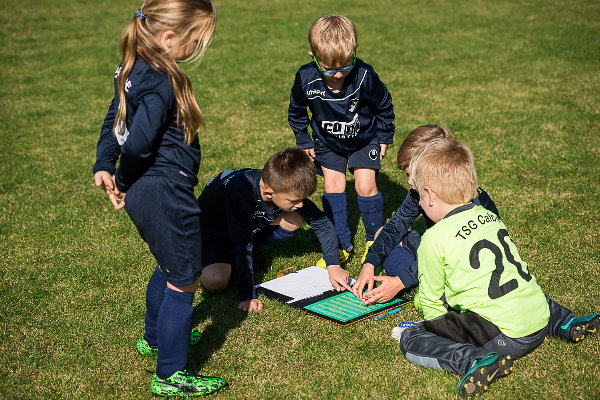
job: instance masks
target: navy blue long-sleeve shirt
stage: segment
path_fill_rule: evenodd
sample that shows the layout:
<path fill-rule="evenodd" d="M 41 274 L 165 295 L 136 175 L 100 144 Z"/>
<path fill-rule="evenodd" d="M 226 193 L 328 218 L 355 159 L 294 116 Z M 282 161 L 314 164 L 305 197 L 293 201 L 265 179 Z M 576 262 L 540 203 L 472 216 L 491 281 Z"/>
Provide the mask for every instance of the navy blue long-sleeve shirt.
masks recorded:
<path fill-rule="evenodd" d="M 254 234 L 270 225 L 283 210 L 277 208 L 271 209 L 262 199 L 260 187 L 262 169 L 235 169 L 222 172 L 211 179 L 206 185 L 198 199 L 198 203 L 201 210 L 202 234 L 221 239 L 226 243 L 232 243 L 234 257 L 233 261 L 238 273 L 240 301 L 256 298 L 256 293 L 253 282 L 252 239 Z M 296 210 L 314 230 L 320 243 L 327 265 L 340 265 L 337 245 L 337 237 L 332 224 L 323 212 L 309 199 L 303 199 L 303 206 Z"/>
<path fill-rule="evenodd" d="M 171 84 L 168 76 L 152 68 L 145 60 L 138 58 L 126 82 L 125 91 L 127 114 L 124 135 L 115 135 L 112 130 L 119 103 L 117 87 L 117 79 L 121 70 L 120 65 L 115 72 L 114 77 L 115 93 L 100 132 L 100 137 L 97 144 L 97 154 L 93 172 L 106 171 L 115 175 L 117 187 L 125 193 L 133 183 L 143 175 L 166 175 L 173 172 L 181 174 L 195 181 L 200 166 L 200 146 L 197 138 L 189 145 L 185 143 L 182 131 L 177 125 L 177 113 L 175 100 Z M 115 168 L 120 157 L 119 168 Z"/>
<path fill-rule="evenodd" d="M 288 114 L 288 121 L 296 137 L 296 144 L 305 149 L 315 147 L 308 129 L 310 123 L 313 136 L 335 152 L 344 153 L 357 150 L 371 143 L 392 144 L 395 128 L 393 122 L 395 117 L 390 93 L 371 66 L 357 58 L 355 66 L 345 78 L 343 86 L 339 93 L 335 93 L 330 90 L 314 62 L 304 65 L 298 70 L 291 92 Z M 310 119 L 307 108 L 311 111 Z"/>
<path fill-rule="evenodd" d="M 424 212 L 419 203 L 419 195 L 416 190 L 411 189 L 398 209 L 385 225 L 370 248 L 365 259 L 365 263 L 369 263 L 375 266 L 382 265 L 385 259 L 396 245 L 403 239 L 416 219 L 422 214 L 425 219 L 426 225 L 428 228 L 435 224 L 427 216 Z M 472 202 L 477 205 L 481 205 L 488 210 L 499 216 L 499 214 L 495 204 L 488 194 L 482 189 L 478 187 L 478 196 Z M 414 286 L 418 283 L 417 271 L 412 268 L 404 272 L 406 273 L 399 277 L 407 288 Z"/>

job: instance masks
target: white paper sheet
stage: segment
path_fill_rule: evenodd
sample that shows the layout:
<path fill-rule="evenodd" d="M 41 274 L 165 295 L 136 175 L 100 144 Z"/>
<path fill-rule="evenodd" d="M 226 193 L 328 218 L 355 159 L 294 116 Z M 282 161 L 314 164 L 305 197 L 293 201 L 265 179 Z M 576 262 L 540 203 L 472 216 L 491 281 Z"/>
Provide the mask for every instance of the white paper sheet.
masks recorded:
<path fill-rule="evenodd" d="M 258 286 L 292 298 L 288 303 L 307 298 L 319 295 L 325 292 L 333 289 L 328 277 L 328 273 L 326 269 L 321 268 L 312 266 L 263 283 Z M 354 279 L 350 279 L 350 286 L 354 283 Z"/>

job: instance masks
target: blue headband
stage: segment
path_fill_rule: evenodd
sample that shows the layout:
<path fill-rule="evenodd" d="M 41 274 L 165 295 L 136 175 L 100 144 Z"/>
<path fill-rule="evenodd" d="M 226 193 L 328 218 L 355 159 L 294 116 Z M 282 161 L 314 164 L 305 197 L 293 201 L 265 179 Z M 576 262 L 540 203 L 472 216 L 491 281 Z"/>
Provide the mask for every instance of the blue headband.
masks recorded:
<path fill-rule="evenodd" d="M 135 11 L 134 18 L 138 18 L 142 21 L 145 21 L 146 17 L 141 8 L 137 10 L 139 11 Z"/>

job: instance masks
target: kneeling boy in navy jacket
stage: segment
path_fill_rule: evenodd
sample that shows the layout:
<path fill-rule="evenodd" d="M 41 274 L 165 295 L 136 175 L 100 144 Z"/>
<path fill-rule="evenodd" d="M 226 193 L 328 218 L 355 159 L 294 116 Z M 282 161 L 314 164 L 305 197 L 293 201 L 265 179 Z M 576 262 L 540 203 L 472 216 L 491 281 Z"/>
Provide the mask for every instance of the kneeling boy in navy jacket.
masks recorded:
<path fill-rule="evenodd" d="M 238 281 L 240 301 L 238 308 L 244 311 L 262 310 L 263 305 L 256 295 L 253 280 L 253 247 L 265 245 L 290 238 L 305 221 L 313 228 L 320 242 L 332 286 L 337 290 L 350 289 L 348 282 L 349 275 L 340 265 L 336 235 L 333 225 L 324 213 L 310 200 L 306 198 L 316 191 L 316 180 L 313 161 L 300 147 L 286 148 L 272 156 L 262 169 L 234 169 L 223 171 L 208 182 L 198 200 L 201 211 L 202 249 L 202 265 L 201 283 L 208 291 L 220 291 L 226 288 L 233 272 Z"/>

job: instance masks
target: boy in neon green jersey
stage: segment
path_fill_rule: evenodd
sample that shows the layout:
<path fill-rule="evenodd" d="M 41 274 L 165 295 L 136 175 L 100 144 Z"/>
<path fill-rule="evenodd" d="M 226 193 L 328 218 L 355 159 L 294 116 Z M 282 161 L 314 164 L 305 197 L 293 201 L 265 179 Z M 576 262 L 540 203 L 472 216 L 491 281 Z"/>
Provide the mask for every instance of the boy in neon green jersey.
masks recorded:
<path fill-rule="evenodd" d="M 523 261 L 503 222 L 493 213 L 469 201 L 476 195 L 477 181 L 472 155 L 467 147 L 453 140 L 432 140 L 413 157 L 410 166 L 412 183 L 419 193 L 421 206 L 429 218 L 436 224 L 425 232 L 418 248 L 420 299 L 425 320 L 410 327 L 401 334 L 400 347 L 408 360 L 419 365 L 452 371 L 463 376 L 458 387 L 459 392 L 467 396 L 481 392 L 494 380 L 508 374 L 512 369 L 513 360 L 531 352 L 542 343 L 547 334 L 575 342 L 589 334 L 595 333 L 600 323 L 600 313 L 577 318 L 574 313 L 546 297 Z"/>

